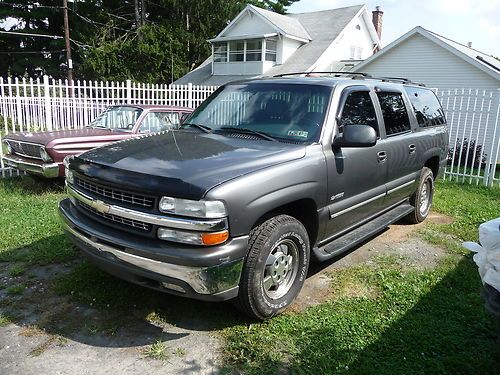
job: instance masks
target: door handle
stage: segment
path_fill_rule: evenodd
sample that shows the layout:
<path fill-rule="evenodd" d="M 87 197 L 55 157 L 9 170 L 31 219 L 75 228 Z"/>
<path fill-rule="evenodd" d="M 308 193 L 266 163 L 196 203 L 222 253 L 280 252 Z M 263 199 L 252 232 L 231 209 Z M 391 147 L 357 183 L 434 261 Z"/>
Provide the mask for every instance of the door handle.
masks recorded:
<path fill-rule="evenodd" d="M 413 144 L 411 144 L 407 147 L 409 147 L 409 153 L 412 154 L 416 152 L 416 146 Z"/>
<path fill-rule="evenodd" d="M 385 151 L 379 151 L 377 154 L 377 158 L 379 163 L 384 163 L 387 159 L 387 155 Z"/>

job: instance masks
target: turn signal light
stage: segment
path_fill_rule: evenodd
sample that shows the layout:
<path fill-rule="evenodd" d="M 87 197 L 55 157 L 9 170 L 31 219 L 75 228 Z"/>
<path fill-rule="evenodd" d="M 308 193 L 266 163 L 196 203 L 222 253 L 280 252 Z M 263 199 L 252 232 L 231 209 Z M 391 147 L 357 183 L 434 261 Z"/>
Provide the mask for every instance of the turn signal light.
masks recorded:
<path fill-rule="evenodd" d="M 229 237 L 229 232 L 226 230 L 221 232 L 207 233 L 203 233 L 202 236 L 202 243 L 207 246 L 220 244 L 226 241 Z"/>

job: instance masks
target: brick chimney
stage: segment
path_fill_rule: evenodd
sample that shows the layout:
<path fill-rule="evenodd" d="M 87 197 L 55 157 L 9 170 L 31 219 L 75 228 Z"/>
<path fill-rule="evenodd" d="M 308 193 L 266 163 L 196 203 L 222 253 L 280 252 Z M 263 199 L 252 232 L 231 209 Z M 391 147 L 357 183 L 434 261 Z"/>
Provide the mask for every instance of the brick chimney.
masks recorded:
<path fill-rule="evenodd" d="M 380 6 L 376 6 L 376 10 L 372 11 L 372 21 L 379 38 L 381 38 L 382 28 L 383 14 L 384 12 L 380 10 Z"/>

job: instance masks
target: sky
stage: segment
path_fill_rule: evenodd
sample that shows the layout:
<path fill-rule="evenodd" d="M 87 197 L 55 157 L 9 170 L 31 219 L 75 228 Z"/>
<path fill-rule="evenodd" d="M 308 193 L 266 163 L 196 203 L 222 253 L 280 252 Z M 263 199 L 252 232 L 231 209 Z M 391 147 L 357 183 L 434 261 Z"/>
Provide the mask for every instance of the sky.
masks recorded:
<path fill-rule="evenodd" d="M 361 4 L 365 3 L 370 11 L 374 10 L 377 5 L 384 11 L 383 19 L 382 46 L 387 45 L 416 26 L 421 26 L 429 30 L 466 45 L 468 42 L 472 42 L 472 47 L 487 54 L 500 57 L 500 0 L 395 0 L 362 1 L 350 0 L 301 0 L 289 7 L 289 13 L 298 13 L 337 8 Z"/>

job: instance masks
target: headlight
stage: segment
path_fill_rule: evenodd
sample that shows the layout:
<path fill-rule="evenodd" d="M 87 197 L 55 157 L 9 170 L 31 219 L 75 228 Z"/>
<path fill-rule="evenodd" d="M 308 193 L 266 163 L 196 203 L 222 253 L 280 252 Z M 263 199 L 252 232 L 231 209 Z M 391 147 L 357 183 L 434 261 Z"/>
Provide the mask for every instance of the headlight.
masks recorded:
<path fill-rule="evenodd" d="M 73 184 L 74 182 L 74 178 L 73 173 L 70 169 L 66 168 L 65 167 L 65 172 L 66 182 L 70 184 Z"/>
<path fill-rule="evenodd" d="M 3 142 L 7 148 L 7 152 L 8 154 L 12 154 L 13 152 L 13 150 L 9 142 L 5 140 Z"/>
<path fill-rule="evenodd" d="M 158 238 L 164 240 L 176 242 L 180 243 L 200 245 L 211 246 L 220 244 L 224 242 L 229 238 L 229 234 L 228 229 L 220 232 L 194 232 L 182 231 L 166 228 L 158 228 Z"/>
<path fill-rule="evenodd" d="M 183 216 L 206 218 L 221 218 L 227 216 L 227 211 L 223 201 L 214 201 L 202 200 L 198 201 L 174 198 L 170 197 L 162 197 L 159 204 L 159 211 L 166 213 L 170 213 Z"/>
<path fill-rule="evenodd" d="M 40 157 L 41 157 L 43 161 L 47 162 L 51 162 L 52 160 L 51 156 L 48 154 L 45 148 L 46 147 L 40 147 Z"/>
<path fill-rule="evenodd" d="M 74 182 L 73 172 L 69 169 L 69 165 L 74 156 L 70 155 L 67 155 L 63 160 L 63 164 L 65 168 L 65 172 L 66 182 L 70 184 L 73 184 Z"/>

